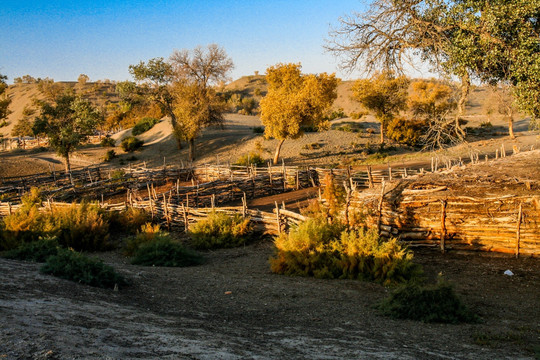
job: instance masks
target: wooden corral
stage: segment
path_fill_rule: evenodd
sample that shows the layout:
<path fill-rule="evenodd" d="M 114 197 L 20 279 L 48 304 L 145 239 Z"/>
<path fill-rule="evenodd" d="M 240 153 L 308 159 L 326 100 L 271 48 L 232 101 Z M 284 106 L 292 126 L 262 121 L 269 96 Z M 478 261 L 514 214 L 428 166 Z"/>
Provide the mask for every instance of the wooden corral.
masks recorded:
<path fill-rule="evenodd" d="M 414 246 L 428 246 L 437 247 L 444 251 L 451 249 L 508 253 L 523 255 L 540 256 L 540 163 L 539 152 L 535 151 L 527 156 L 518 156 L 476 166 L 467 166 L 437 174 L 431 174 L 385 183 L 369 191 L 352 193 L 351 209 L 357 209 L 366 213 L 368 222 L 379 229 L 381 235 L 388 237 L 398 237 Z"/>

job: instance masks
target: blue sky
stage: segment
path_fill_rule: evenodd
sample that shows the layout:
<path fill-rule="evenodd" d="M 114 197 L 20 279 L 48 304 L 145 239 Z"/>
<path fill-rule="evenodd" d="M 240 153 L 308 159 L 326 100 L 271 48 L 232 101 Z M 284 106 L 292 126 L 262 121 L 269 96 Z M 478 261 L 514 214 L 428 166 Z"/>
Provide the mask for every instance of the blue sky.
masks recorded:
<path fill-rule="evenodd" d="M 3 30 L 0 34 L 0 73 L 8 75 L 10 84 L 14 77 L 30 74 L 35 77 L 50 77 L 56 80 L 76 80 L 79 74 L 86 73 L 91 80 L 104 79 L 122 80 L 129 79 L 128 66 L 155 57 L 168 57 L 174 49 L 191 49 L 197 46 L 216 43 L 224 47 L 236 65 L 230 77 L 235 78 L 258 71 L 263 73 L 268 66 L 281 62 L 301 62 L 304 72 L 314 73 L 325 72 L 338 72 L 336 59 L 324 51 L 323 46 L 331 25 L 337 26 L 339 17 L 365 9 L 365 2 L 360 0 L 267 0 L 235 1 L 231 0 L 185 1 L 101 1 L 73 1 L 55 0 L 45 1 L 3 0 L 0 9 L 0 21 L 3 25 Z"/>

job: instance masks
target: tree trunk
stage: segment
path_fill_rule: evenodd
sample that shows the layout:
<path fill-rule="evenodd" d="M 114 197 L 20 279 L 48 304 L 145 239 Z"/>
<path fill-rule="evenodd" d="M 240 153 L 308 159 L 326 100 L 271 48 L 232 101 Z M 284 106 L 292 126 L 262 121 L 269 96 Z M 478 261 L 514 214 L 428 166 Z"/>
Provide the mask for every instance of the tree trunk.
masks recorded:
<path fill-rule="evenodd" d="M 192 138 L 188 140 L 189 148 L 189 152 L 188 157 L 190 161 L 194 161 L 195 157 L 195 146 L 194 139 Z"/>
<path fill-rule="evenodd" d="M 69 155 L 68 153 L 65 157 L 65 171 L 67 176 L 70 172 L 71 167 L 70 166 L 70 162 Z"/>
<path fill-rule="evenodd" d="M 460 118 L 464 115 L 465 111 L 465 105 L 470 92 L 471 83 L 470 82 L 470 75 L 466 72 L 461 78 L 461 92 L 460 97 L 458 101 L 457 108 L 457 112 L 455 120 L 455 126 L 458 136 L 462 137 L 466 136 L 464 131 L 459 123 Z"/>
<path fill-rule="evenodd" d="M 276 165 L 278 164 L 279 157 L 281 148 L 283 143 L 284 143 L 285 139 L 281 139 L 283 140 L 279 140 L 278 146 L 277 146 L 273 161 L 273 164 Z"/>
<path fill-rule="evenodd" d="M 171 122 L 173 129 L 173 133 L 176 139 L 177 143 L 177 147 L 179 150 L 183 148 L 181 143 L 182 139 L 179 133 L 177 133 L 177 121 L 176 116 L 175 116 L 173 111 L 171 110 L 169 110 L 169 115 L 171 118 Z"/>
<path fill-rule="evenodd" d="M 381 120 L 380 123 L 381 123 L 380 130 L 380 144 L 384 144 L 384 121 Z"/>
<path fill-rule="evenodd" d="M 509 135 L 511 139 L 515 139 L 515 135 L 513 127 L 513 120 L 514 122 L 513 113 L 511 107 L 507 107 L 507 113 L 508 125 Z"/>

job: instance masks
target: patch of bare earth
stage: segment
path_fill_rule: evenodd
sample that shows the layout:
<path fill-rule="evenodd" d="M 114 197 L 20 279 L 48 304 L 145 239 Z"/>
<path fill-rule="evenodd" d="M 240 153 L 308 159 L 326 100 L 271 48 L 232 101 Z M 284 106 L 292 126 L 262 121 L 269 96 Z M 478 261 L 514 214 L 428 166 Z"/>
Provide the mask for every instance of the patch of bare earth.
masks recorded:
<path fill-rule="evenodd" d="M 390 293 L 390 289 L 371 283 L 347 280 L 324 280 L 276 275 L 269 271 L 268 259 L 274 248 L 269 240 L 262 240 L 246 247 L 205 253 L 206 263 L 200 266 L 187 268 L 142 267 L 130 265 L 127 259 L 113 252 L 99 255 L 132 281 L 132 285 L 118 291 L 98 289 L 40 274 L 38 264 L 0 259 L 0 315 L 3 325 L 0 329 L 0 358 L 21 359 L 185 358 L 190 359 L 358 359 L 362 358 L 445 359 L 499 359 L 532 358 L 534 346 L 540 346 L 540 307 L 540 263 L 534 259 L 497 258 L 421 251 L 415 256 L 432 279 L 440 273 L 454 284 L 466 303 L 481 315 L 483 320 L 481 324 L 445 325 L 393 320 L 380 316 L 373 306 Z M 516 274 L 510 277 L 502 274 L 509 268 Z"/>

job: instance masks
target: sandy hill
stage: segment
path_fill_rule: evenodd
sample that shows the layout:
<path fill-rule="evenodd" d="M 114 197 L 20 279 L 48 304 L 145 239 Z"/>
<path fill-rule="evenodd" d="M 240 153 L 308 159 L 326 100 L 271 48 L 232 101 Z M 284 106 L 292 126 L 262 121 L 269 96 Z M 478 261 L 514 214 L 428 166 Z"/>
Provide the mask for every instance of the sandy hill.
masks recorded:
<path fill-rule="evenodd" d="M 47 97 L 40 88 L 39 84 L 35 83 L 28 84 L 24 83 L 16 84 L 10 85 L 7 91 L 7 95 L 12 99 L 9 109 L 12 113 L 6 118 L 7 126 L 0 127 L 0 135 L 9 136 L 14 126 L 23 116 L 23 111 L 25 107 L 32 107 L 33 103 L 35 99 L 42 100 Z M 54 86 L 58 88 L 71 88 L 78 94 L 91 101 L 97 106 L 103 106 L 107 101 L 116 103 L 119 99 L 115 91 L 115 84 L 111 82 L 89 82 L 83 85 L 78 84 L 76 81 L 70 82 L 55 82 Z"/>

